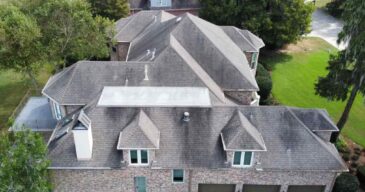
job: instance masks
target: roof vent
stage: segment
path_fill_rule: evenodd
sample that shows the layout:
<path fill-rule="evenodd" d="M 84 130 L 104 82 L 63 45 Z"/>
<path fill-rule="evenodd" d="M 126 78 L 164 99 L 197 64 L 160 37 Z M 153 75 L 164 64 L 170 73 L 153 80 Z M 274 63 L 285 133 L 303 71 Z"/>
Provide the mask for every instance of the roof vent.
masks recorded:
<path fill-rule="evenodd" d="M 180 17 L 179 16 L 176 20 L 176 22 L 180 22 L 182 18 Z"/>
<path fill-rule="evenodd" d="M 190 116 L 189 112 L 184 112 L 182 120 L 185 122 L 189 122 L 190 120 Z"/>

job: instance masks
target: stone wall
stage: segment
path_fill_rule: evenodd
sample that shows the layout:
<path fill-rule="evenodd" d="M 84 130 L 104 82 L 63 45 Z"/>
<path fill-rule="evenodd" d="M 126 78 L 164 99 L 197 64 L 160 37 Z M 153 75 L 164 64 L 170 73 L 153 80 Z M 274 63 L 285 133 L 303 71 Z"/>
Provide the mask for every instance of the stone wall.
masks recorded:
<path fill-rule="evenodd" d="M 239 168 L 223 169 L 203 169 L 185 170 L 184 183 L 172 183 L 172 170 L 156 170 L 140 167 L 129 167 L 125 169 L 103 170 L 52 170 L 52 176 L 54 184 L 54 191 L 106 191 L 110 192 L 117 191 L 131 192 L 135 191 L 134 184 L 134 177 L 141 176 L 146 177 L 147 192 L 197 192 L 199 184 L 237 184 L 236 189 L 240 189 L 243 184 L 256 184 L 261 185 L 266 184 L 282 186 L 280 192 L 286 192 L 289 185 L 322 185 L 326 186 L 325 192 L 330 192 L 332 188 L 336 173 L 330 172 L 304 172 L 264 171 L 257 171 L 254 169 L 243 169 Z"/>

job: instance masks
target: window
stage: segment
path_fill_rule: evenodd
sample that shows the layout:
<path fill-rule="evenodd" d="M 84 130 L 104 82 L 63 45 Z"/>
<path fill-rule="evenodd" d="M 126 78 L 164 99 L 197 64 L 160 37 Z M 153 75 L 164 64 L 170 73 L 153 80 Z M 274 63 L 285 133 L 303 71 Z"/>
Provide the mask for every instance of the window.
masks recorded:
<path fill-rule="evenodd" d="M 171 7 L 171 0 L 151 0 L 151 7 Z"/>
<path fill-rule="evenodd" d="M 252 166 L 253 152 L 244 152 L 236 151 L 238 152 L 234 152 L 233 163 L 233 167 L 248 167 Z"/>
<path fill-rule="evenodd" d="M 54 102 L 53 101 L 54 109 L 54 113 L 57 120 L 61 120 L 62 119 L 62 115 L 60 105 Z"/>
<path fill-rule="evenodd" d="M 130 150 L 130 164 L 133 165 L 147 165 L 149 164 L 148 155 L 148 151 L 146 150 Z"/>
<path fill-rule="evenodd" d="M 258 56 L 258 54 L 259 53 L 255 52 L 253 53 L 252 54 L 251 63 L 251 67 L 252 69 L 256 68 Z"/>
<path fill-rule="evenodd" d="M 174 169 L 173 172 L 173 183 L 183 183 L 184 181 L 184 170 L 182 169 Z"/>

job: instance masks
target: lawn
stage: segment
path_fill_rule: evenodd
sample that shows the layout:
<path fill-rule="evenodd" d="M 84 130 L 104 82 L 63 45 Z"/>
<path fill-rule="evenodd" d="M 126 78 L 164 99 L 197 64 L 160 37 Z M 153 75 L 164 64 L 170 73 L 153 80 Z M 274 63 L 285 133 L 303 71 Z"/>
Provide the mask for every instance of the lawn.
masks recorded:
<path fill-rule="evenodd" d="M 326 42 L 318 38 L 306 38 L 297 44 L 288 46 L 288 47 L 279 53 L 273 53 L 262 58 L 261 62 L 272 66 L 273 90 L 272 92 L 274 97 L 280 104 L 308 108 L 325 108 L 336 123 L 344 109 L 345 103 L 343 102 L 333 102 L 315 95 L 314 85 L 319 76 L 323 76 L 327 73 L 325 69 L 330 53 L 335 53 L 337 50 Z M 365 107 L 362 96 L 358 95 L 353 107 L 348 121 L 343 131 L 343 135 L 351 139 L 355 142 L 365 147 Z"/>
<path fill-rule="evenodd" d="M 0 71 L 0 98 L 2 99 L 0 103 L 0 130 L 7 129 L 6 125 L 9 117 L 17 106 L 31 85 L 31 84 L 22 74 L 9 70 L 5 71 Z M 37 77 L 38 83 L 39 81 L 40 87 L 44 85 L 48 79 L 51 73 L 51 66 L 46 65 L 40 72 Z"/>
<path fill-rule="evenodd" d="M 324 6 L 330 2 L 332 1 L 330 0 L 316 0 L 316 4 L 314 5 L 318 8 L 321 8 L 326 7 Z"/>

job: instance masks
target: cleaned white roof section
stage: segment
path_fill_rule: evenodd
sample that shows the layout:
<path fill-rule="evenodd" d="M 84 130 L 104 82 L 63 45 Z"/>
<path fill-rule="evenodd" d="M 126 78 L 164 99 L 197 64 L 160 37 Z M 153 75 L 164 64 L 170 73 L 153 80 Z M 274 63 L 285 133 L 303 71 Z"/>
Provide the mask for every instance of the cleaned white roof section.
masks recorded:
<path fill-rule="evenodd" d="M 102 91 L 101 96 L 98 102 L 98 106 L 109 107 L 211 107 L 211 102 L 208 89 L 207 88 L 193 87 L 137 87 L 105 86 Z"/>

